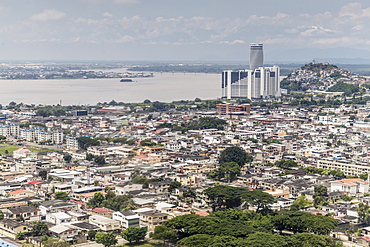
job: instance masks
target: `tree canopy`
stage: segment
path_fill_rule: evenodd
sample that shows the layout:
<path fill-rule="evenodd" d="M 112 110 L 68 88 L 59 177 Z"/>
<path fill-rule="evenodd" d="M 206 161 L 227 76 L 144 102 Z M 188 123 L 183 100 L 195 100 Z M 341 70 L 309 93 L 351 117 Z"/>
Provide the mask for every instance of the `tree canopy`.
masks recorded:
<path fill-rule="evenodd" d="M 208 198 L 210 202 L 210 205 L 214 211 L 218 209 L 225 208 L 236 208 L 241 206 L 244 201 L 248 205 L 255 207 L 257 212 L 265 211 L 268 207 L 268 205 L 274 203 L 275 199 L 269 194 L 258 190 L 248 190 L 243 188 L 235 187 L 224 185 L 216 185 L 216 186 L 208 188 L 203 192 Z"/>
<path fill-rule="evenodd" d="M 123 238 L 131 243 L 132 242 L 134 241 L 137 242 L 144 240 L 147 233 L 147 228 L 145 227 L 130 227 L 121 232 L 122 239 Z"/>
<path fill-rule="evenodd" d="M 247 163 L 249 163 L 253 161 L 253 157 L 251 155 L 247 155 L 247 154 L 243 149 L 239 147 L 234 146 L 232 147 L 228 147 L 223 150 L 220 154 L 219 161 L 220 164 L 229 162 L 233 162 L 237 163 L 240 167 L 242 167 Z"/>
<path fill-rule="evenodd" d="M 215 212 L 205 217 L 193 214 L 188 215 L 178 216 L 166 222 L 161 226 L 156 226 L 157 233 L 165 232 L 171 229 L 177 233 L 178 240 L 175 246 L 192 247 L 206 247 L 210 246 L 225 247 L 240 247 L 245 246 L 262 247 L 266 246 L 283 247 L 333 247 L 337 246 L 330 236 L 324 236 L 336 227 L 337 221 L 329 217 L 318 215 L 313 215 L 308 213 L 297 211 L 284 211 L 264 216 L 261 214 L 253 211 L 245 212 L 239 209 L 228 209 Z M 273 230 L 285 230 L 297 232 L 291 235 L 282 235 L 274 232 Z"/>
<path fill-rule="evenodd" d="M 61 200 L 66 201 L 70 200 L 70 197 L 69 197 L 67 192 L 59 191 L 61 192 L 56 192 L 54 196 L 54 199 L 57 200 Z"/>
<path fill-rule="evenodd" d="M 34 236 L 49 236 L 49 232 L 47 224 L 44 222 L 38 221 L 33 223 L 35 224 L 32 227 L 31 234 Z"/>
<path fill-rule="evenodd" d="M 100 232 L 95 235 L 95 239 L 96 243 L 98 243 L 102 244 L 106 247 L 109 247 L 117 244 L 118 241 L 116 237 L 113 233 L 106 233 Z"/>
<path fill-rule="evenodd" d="M 129 209 L 134 209 L 136 206 L 133 201 L 131 195 L 119 195 L 117 196 L 114 192 L 110 191 L 108 191 L 105 196 L 101 192 L 96 192 L 92 198 L 88 201 L 87 206 L 90 207 L 104 207 L 115 211 L 119 211 Z"/>

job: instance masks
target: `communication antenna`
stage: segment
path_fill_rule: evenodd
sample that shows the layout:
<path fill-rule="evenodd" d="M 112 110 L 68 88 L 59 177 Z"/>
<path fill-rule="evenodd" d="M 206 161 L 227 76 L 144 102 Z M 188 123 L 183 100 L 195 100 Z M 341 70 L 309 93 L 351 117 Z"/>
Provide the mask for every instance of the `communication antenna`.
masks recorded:
<path fill-rule="evenodd" d="M 312 63 L 315 64 L 316 64 L 316 62 L 315 58 L 313 58 Z"/>

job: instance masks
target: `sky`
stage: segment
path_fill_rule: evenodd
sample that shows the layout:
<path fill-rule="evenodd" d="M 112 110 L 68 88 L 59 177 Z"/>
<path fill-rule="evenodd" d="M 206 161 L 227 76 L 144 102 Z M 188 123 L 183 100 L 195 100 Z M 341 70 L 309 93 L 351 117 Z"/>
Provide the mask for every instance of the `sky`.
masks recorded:
<path fill-rule="evenodd" d="M 192 0 L 0 0 L 0 60 L 106 60 L 129 61 L 249 61 L 249 44 L 255 42 L 264 44 L 265 61 L 305 61 L 314 59 L 335 58 L 358 60 L 370 59 L 370 0 L 355 1 L 341 0 L 326 1 L 322 0 Z"/>

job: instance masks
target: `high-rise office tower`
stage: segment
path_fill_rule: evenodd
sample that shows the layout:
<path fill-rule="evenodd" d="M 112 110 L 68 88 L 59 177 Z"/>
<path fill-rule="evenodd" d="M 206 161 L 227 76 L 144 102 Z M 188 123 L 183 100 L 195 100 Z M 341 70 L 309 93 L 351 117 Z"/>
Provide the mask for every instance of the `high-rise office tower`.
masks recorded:
<path fill-rule="evenodd" d="M 235 71 L 231 70 L 223 71 L 222 76 L 222 97 L 228 99 L 234 99 L 238 98 L 241 99 L 245 98 L 252 99 L 266 99 L 280 97 L 280 69 L 278 66 L 268 67 L 263 67 L 263 44 L 256 44 L 252 43 L 250 53 L 250 69 Z"/>
<path fill-rule="evenodd" d="M 253 70 L 260 68 L 258 67 L 263 67 L 263 44 L 250 43 L 250 69 Z"/>

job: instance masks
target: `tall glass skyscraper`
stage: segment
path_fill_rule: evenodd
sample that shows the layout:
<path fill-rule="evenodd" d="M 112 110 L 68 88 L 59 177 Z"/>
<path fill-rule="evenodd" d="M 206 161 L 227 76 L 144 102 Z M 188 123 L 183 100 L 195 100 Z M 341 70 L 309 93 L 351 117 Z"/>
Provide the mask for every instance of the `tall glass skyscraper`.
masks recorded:
<path fill-rule="evenodd" d="M 250 69 L 236 71 L 230 70 L 222 72 L 222 97 L 228 99 L 241 99 L 245 98 L 252 99 L 266 99 L 279 97 L 281 96 L 280 89 L 280 69 L 278 66 L 268 67 L 263 67 L 263 44 L 258 44 L 252 43 L 250 49 Z"/>
<path fill-rule="evenodd" d="M 253 70 L 260 68 L 258 67 L 263 67 L 263 44 L 250 43 L 250 69 Z"/>

